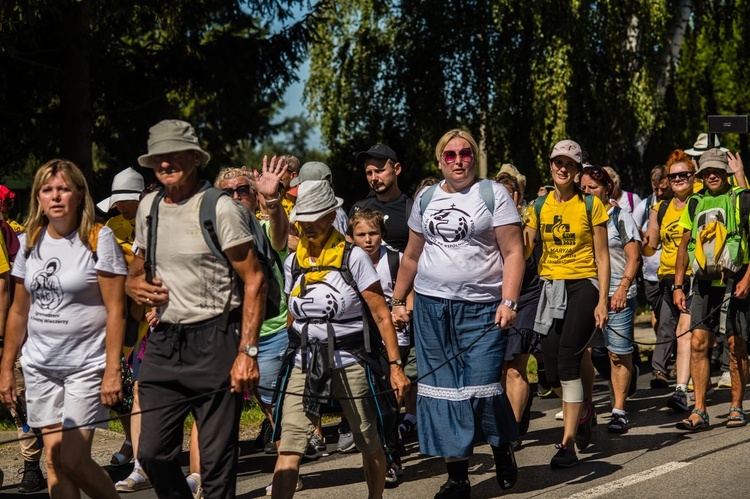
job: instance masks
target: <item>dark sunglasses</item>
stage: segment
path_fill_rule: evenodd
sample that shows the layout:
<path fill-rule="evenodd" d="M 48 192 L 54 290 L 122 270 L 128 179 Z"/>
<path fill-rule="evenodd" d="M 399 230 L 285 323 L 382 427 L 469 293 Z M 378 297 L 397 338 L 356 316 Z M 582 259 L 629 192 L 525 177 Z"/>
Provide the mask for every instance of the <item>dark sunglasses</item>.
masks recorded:
<path fill-rule="evenodd" d="M 686 171 L 688 172 L 681 172 L 668 174 L 667 177 L 669 181 L 674 181 L 678 179 L 681 180 L 687 180 L 691 178 L 694 174 L 692 172 Z"/>
<path fill-rule="evenodd" d="M 455 162 L 459 156 L 462 161 L 469 162 L 473 157 L 473 151 L 469 148 L 464 148 L 458 151 L 450 151 L 450 150 L 442 152 L 442 157 L 443 161 L 447 164 L 451 164 Z"/>
<path fill-rule="evenodd" d="M 249 197 L 253 191 L 251 190 L 250 186 L 245 185 L 241 185 L 236 188 L 226 188 L 222 190 L 227 193 L 230 197 L 234 197 L 234 194 L 237 193 L 238 197 Z"/>

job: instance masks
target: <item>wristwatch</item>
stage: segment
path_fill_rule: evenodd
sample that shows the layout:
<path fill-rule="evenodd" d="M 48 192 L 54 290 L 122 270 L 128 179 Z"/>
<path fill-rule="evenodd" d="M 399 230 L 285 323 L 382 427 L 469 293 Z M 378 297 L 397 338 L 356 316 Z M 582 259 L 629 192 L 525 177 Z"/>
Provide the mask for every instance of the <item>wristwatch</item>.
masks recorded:
<path fill-rule="evenodd" d="M 253 345 L 248 345 L 244 348 L 243 352 L 248 356 L 254 359 L 257 358 L 258 354 L 259 351 L 257 346 Z"/>
<path fill-rule="evenodd" d="M 403 363 L 401 359 L 394 359 L 396 360 L 389 361 L 389 365 L 395 365 L 401 367 L 403 367 Z"/>
<path fill-rule="evenodd" d="M 510 300 L 503 300 L 502 299 L 501 304 L 506 306 L 512 311 L 516 312 L 518 307 L 518 305 L 516 301 Z"/>
<path fill-rule="evenodd" d="M 673 292 L 677 290 L 683 290 L 683 286 L 681 285 L 679 285 L 673 284 L 671 290 Z"/>

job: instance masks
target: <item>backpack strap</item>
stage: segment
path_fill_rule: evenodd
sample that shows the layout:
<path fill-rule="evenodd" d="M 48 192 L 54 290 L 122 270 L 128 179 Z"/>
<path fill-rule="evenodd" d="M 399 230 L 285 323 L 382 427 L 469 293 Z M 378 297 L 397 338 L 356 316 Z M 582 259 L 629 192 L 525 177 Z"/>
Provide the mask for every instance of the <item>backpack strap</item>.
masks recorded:
<path fill-rule="evenodd" d="M 165 190 L 161 190 L 156 195 L 151 206 L 149 215 L 146 218 L 148 229 L 147 228 L 148 239 L 145 256 L 144 268 L 146 272 L 146 280 L 152 285 L 153 271 L 155 266 L 158 220 L 158 207 L 166 195 Z"/>
<path fill-rule="evenodd" d="M 209 187 L 205 192 L 200 204 L 199 213 L 199 218 L 202 232 L 205 242 L 215 257 L 224 262 L 228 261 L 225 255 L 221 249 L 216 230 L 216 210 L 218 199 L 222 196 L 227 196 L 227 193 L 222 190 L 213 187 Z"/>
<path fill-rule="evenodd" d="M 420 216 L 423 216 L 424 213 L 431 200 L 434 195 L 435 190 L 439 185 L 439 183 L 428 187 L 423 190 L 423 194 L 420 198 Z"/>
<path fill-rule="evenodd" d="M 623 247 L 630 242 L 627 233 L 625 226 L 624 220 L 620 219 L 620 214 L 622 209 L 618 206 L 614 206 L 612 213 L 612 219 L 613 223 L 617 230 L 619 238 Z"/>
<path fill-rule="evenodd" d="M 400 260 L 398 251 L 387 250 L 387 261 L 392 282 L 395 284 L 398 272 L 400 265 Z"/>
<path fill-rule="evenodd" d="M 484 203 L 491 215 L 494 214 L 495 201 L 493 185 L 493 181 L 486 179 L 480 179 L 479 182 L 480 195 L 484 202 Z M 420 199 L 420 216 L 423 216 L 424 213 L 431 200 L 434 195 L 435 191 L 439 184 L 434 184 L 426 188 L 425 188 Z"/>
<path fill-rule="evenodd" d="M 103 228 L 105 224 L 97 223 L 96 222 L 89 235 L 89 249 L 91 250 L 94 263 L 98 263 L 98 256 L 97 252 L 98 244 L 99 231 Z"/>
<path fill-rule="evenodd" d="M 587 217 L 589 226 L 593 232 L 592 216 L 593 204 L 594 200 L 593 195 L 589 194 L 584 194 L 584 200 Z"/>
<path fill-rule="evenodd" d="M 542 196 L 538 197 L 535 201 L 534 206 L 534 210 L 536 215 L 537 221 L 541 228 L 540 216 L 543 205 L 544 205 L 549 194 L 547 193 Z"/>
<path fill-rule="evenodd" d="M 632 212 L 634 208 L 634 196 L 632 191 L 627 191 L 627 196 L 630 207 Z"/>
<path fill-rule="evenodd" d="M 661 202 L 657 211 L 657 223 L 658 227 L 661 227 L 663 219 L 664 219 L 666 212 L 669 206 L 670 202 L 671 201 L 666 201 L 661 201 Z"/>

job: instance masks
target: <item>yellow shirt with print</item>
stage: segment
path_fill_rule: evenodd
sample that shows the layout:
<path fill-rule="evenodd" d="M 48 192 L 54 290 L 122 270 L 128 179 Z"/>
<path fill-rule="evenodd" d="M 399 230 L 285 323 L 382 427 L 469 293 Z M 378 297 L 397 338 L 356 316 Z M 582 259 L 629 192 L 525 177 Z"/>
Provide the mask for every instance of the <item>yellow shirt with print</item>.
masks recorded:
<path fill-rule="evenodd" d="M 679 221 L 685 208 L 677 209 L 672 201 L 665 201 L 669 203 L 659 228 L 659 232 L 662 250 L 660 259 L 660 263 L 657 274 L 660 281 L 666 276 L 675 274 L 675 267 L 677 252 L 679 246 L 685 229 L 679 225 Z M 660 201 L 651 208 L 658 213 L 659 208 L 664 201 Z M 690 275 L 690 269 L 688 269 L 686 274 Z"/>
<path fill-rule="evenodd" d="M 10 271 L 11 270 L 9 261 L 9 257 L 7 249 L 4 238 L 0 236 L 0 275 Z"/>
<path fill-rule="evenodd" d="M 565 202 L 557 202 L 553 194 L 549 194 L 541 209 L 538 221 L 535 209 L 529 210 L 528 225 L 538 231 L 543 244 L 542 258 L 539 263 L 538 272 L 541 277 L 551 280 L 564 279 L 584 279 L 598 276 L 594 255 L 592 231 L 583 196 L 577 195 Z M 593 198 L 590 223 L 594 226 L 608 222 L 609 218 L 602 202 L 597 198 Z"/>
<path fill-rule="evenodd" d="M 112 230 L 116 238 L 118 243 L 122 249 L 129 266 L 132 262 L 134 257 L 132 247 L 134 240 L 134 224 L 135 220 L 129 220 L 120 215 L 108 219 L 105 225 Z"/>

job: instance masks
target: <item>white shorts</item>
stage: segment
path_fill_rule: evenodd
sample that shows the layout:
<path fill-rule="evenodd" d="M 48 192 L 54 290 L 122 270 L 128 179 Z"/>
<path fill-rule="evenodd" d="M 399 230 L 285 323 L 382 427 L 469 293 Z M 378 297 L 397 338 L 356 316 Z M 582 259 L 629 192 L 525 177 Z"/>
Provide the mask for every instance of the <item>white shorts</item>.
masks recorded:
<path fill-rule="evenodd" d="M 104 369 L 104 365 L 97 365 L 73 371 L 52 371 L 23 364 L 23 357 L 21 357 L 22 369 L 26 384 L 26 394 L 28 425 L 33 428 L 42 428 L 62 423 L 63 427 L 80 427 L 84 429 L 107 428 L 109 423 L 91 424 L 108 418 L 109 411 L 101 401 L 101 388 Z"/>

